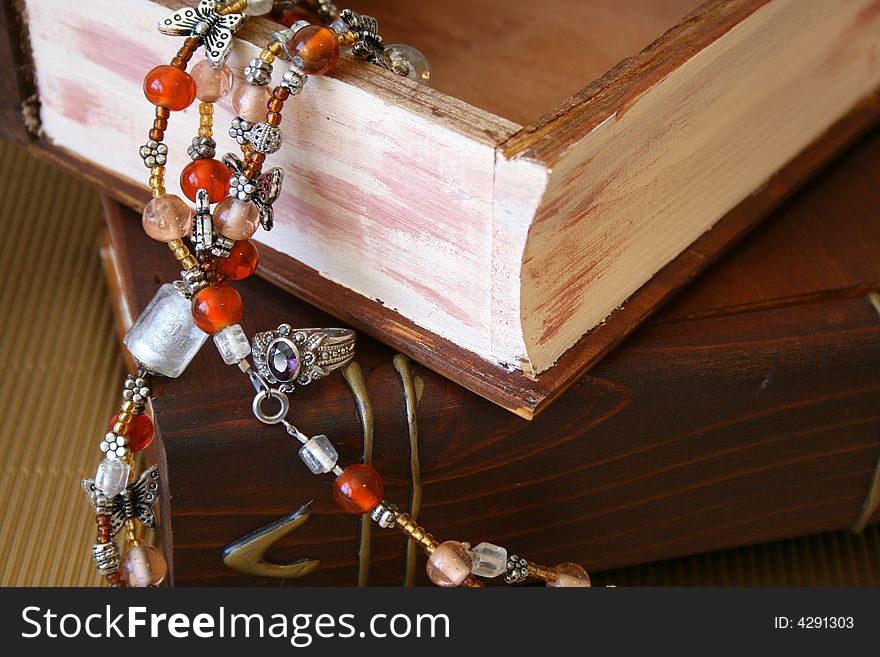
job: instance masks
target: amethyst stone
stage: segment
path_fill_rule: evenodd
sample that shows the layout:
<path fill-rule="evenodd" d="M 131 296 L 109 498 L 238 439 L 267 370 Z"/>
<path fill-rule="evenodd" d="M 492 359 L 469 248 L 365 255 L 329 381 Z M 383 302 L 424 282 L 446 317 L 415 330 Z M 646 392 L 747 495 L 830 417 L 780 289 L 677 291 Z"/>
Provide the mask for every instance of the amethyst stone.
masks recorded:
<path fill-rule="evenodd" d="M 289 382 L 294 380 L 299 373 L 300 363 L 300 355 L 298 349 L 292 341 L 286 338 L 278 338 L 269 345 L 267 352 L 267 364 L 272 375 L 280 382 Z"/>

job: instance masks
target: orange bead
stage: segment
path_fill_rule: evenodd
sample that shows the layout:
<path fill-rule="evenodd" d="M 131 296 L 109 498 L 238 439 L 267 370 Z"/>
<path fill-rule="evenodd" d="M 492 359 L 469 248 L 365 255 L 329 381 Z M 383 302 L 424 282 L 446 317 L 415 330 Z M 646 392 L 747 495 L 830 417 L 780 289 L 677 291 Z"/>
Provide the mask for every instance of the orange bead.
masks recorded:
<path fill-rule="evenodd" d="M 299 21 L 304 20 L 310 23 L 317 23 L 317 18 L 314 13 L 302 7 L 294 7 L 286 9 L 273 11 L 277 21 L 289 28 Z"/>
<path fill-rule="evenodd" d="M 290 50 L 294 55 L 295 63 L 300 64 L 306 73 L 318 75 L 325 74 L 334 68 L 338 61 L 340 50 L 340 46 L 336 33 L 329 28 L 316 25 L 312 25 L 298 30 L 291 40 Z"/>
<path fill-rule="evenodd" d="M 223 162 L 213 159 L 199 159 L 191 162 L 183 169 L 180 179 L 180 185 L 183 192 L 191 201 L 195 202 L 197 192 L 201 187 L 208 192 L 210 203 L 217 203 L 224 199 L 228 194 L 230 186 L 230 170 Z"/>
<path fill-rule="evenodd" d="M 240 322 L 243 315 L 243 302 L 238 292 L 229 285 L 221 284 L 208 286 L 200 291 L 193 297 L 192 308 L 193 319 L 198 328 L 209 334 L 214 334 L 227 327 Z"/>
<path fill-rule="evenodd" d="M 362 515 L 371 512 L 382 500 L 384 492 L 384 485 L 379 474 L 372 468 L 363 464 L 354 464 L 347 467 L 334 483 L 334 495 L 337 502 L 347 514 Z"/>
<path fill-rule="evenodd" d="M 259 261 L 259 254 L 255 245 L 249 239 L 235 242 L 228 257 L 218 259 L 217 263 L 219 271 L 231 280 L 242 280 L 251 276 L 256 269 Z"/>
<path fill-rule="evenodd" d="M 131 452 L 141 451 L 151 443 L 154 435 L 154 426 L 150 417 L 145 414 L 133 415 L 129 423 L 125 435 L 127 439 L 127 446 Z M 118 414 L 111 419 L 109 427 L 112 428 L 118 418 Z"/>
<path fill-rule="evenodd" d="M 187 108 L 193 103 L 196 97 L 196 84 L 192 77 L 184 71 L 169 65 L 161 65 L 150 71 L 147 75 L 144 82 L 144 93 L 148 100 L 155 105 L 161 106 L 173 111 L 179 111 Z"/>

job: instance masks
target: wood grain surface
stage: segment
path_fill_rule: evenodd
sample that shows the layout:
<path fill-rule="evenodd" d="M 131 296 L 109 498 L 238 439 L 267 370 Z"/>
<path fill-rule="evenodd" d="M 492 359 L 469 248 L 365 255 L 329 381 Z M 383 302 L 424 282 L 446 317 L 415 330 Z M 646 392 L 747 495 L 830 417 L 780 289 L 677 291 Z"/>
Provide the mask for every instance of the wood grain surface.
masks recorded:
<path fill-rule="evenodd" d="M 793 141 L 759 140 L 777 159 L 757 153 L 747 162 L 728 153 L 723 144 L 709 139 L 700 149 L 714 153 L 704 168 L 682 150 L 654 174 L 637 159 L 625 158 L 649 191 L 665 190 L 661 200 L 641 211 L 621 186 L 618 168 L 601 165 L 627 145 L 639 157 L 665 150 L 660 143 L 699 144 L 718 132 L 713 127 L 681 140 L 681 115 L 647 141 L 655 146 L 644 150 L 627 124 L 640 110 L 661 124 L 663 112 L 651 111 L 659 86 L 672 90 L 699 107 L 727 107 L 727 101 L 711 104 L 713 69 L 755 71 L 731 49 L 742 29 L 778 59 L 787 23 L 765 19 L 774 12 L 799 19 L 792 31 L 803 45 L 810 22 L 784 1 L 768 13 L 762 0 L 706 4 L 640 52 L 526 129 L 444 93 L 418 88 L 385 73 L 347 60 L 332 77 L 314 80 L 320 102 L 298 110 L 290 149 L 278 161 L 288 173 L 288 191 L 280 201 L 278 229 L 259 237 L 277 251 L 265 257 L 267 276 L 488 399 L 524 417 L 534 417 L 723 250 L 836 149 L 876 117 L 877 100 L 867 102 L 830 129 L 823 141 L 773 178 L 772 173 L 822 129 L 858 85 L 869 84 L 873 61 L 861 53 L 876 16 L 866 14 L 853 28 L 838 58 L 827 54 L 836 41 L 817 43 L 810 56 L 829 64 L 812 67 L 828 78 L 828 93 L 800 104 L 805 82 L 798 76 L 788 100 L 804 110 L 792 115 L 771 113 L 788 128 L 769 133 L 798 137 Z M 82 29 L 61 27 L 44 4 L 30 3 L 44 101 L 44 127 L 57 150 L 81 174 L 136 205 L 145 195 L 123 177 L 143 176 L 143 168 L 130 151 L 105 148 L 108 143 L 136 143 L 149 106 L 129 103 L 149 62 L 159 60 L 168 40 L 146 35 L 157 16 L 184 0 L 138 1 L 130 5 L 132 33 L 142 28 L 124 60 L 94 56 L 104 45 L 101 25 L 70 15 Z M 658 271 L 683 245 L 651 249 L 651 265 L 626 279 L 625 292 L 612 301 L 586 294 L 584 286 L 600 280 L 606 292 L 614 287 L 601 272 L 610 252 L 631 250 L 595 222 L 614 227 L 632 225 L 644 244 L 659 230 L 656 212 L 699 218 L 687 242 L 718 219 L 718 227 Z M 668 29 L 688 2 L 659 4 L 643 0 L 629 9 L 642 17 L 627 30 L 626 12 L 613 13 L 604 0 L 579 5 L 577 17 L 596 15 L 596 25 L 623 31 L 615 50 Z M 62 66 L 63 52 L 78 52 L 103 71 L 89 111 L 82 111 L 73 67 Z M 416 4 L 394 20 L 436 25 L 439 35 L 447 34 L 452 24 L 433 19 L 442 3 Z M 254 52 L 274 27 L 259 19 L 243 28 L 236 64 Z M 727 170 L 721 182 L 679 189 L 682 177 L 734 163 L 745 166 L 749 176 Z M 486 47 L 498 68 L 516 38 L 528 43 L 529 30 L 517 22 L 513 34 L 503 28 L 500 47 Z M 627 133 L 596 152 L 598 126 Z M 358 116 L 356 150 L 348 126 L 328 123 L 328 116 Z M 853 0 L 832 16 L 838 28 L 863 5 Z M 582 331 L 607 315 L 633 290 L 627 302 L 579 342 Z M 100 0 L 102 20 L 113 21 L 116 3 Z M 758 97 L 717 81 L 724 93 L 747 99 Z M 603 199 L 612 199 L 623 215 L 607 212 Z M 563 71 L 554 71 L 547 84 L 562 85 Z M 560 248 L 539 249 L 528 244 L 555 242 Z M 220 104 L 217 121 L 228 119 L 229 108 Z M 191 135 L 183 131 L 174 133 L 181 146 Z M 517 11 L 534 11 L 529 3 L 515 3 Z M 543 344 L 541 359 L 528 351 Z M 557 360 L 544 376 L 532 375 Z M 484 96 L 499 95 L 483 83 Z M 744 99 L 736 116 L 748 115 Z M 566 50 L 553 42 L 555 57 Z M 829 6 L 812 3 L 814 13 Z"/>
<path fill-rule="evenodd" d="M 526 422 L 424 368 L 416 366 L 422 507 L 420 520 L 440 538 L 496 542 L 539 562 L 578 561 L 595 570 L 850 526 L 859 515 L 880 450 L 880 315 L 865 293 L 880 286 L 878 190 L 880 180 L 880 132 L 875 132 L 782 208 L 744 246 L 719 262 L 717 282 L 710 273 L 691 295 L 685 295 L 579 380 L 534 422 Z M 288 585 L 352 584 L 358 581 L 358 520 L 336 511 L 329 480 L 308 475 L 283 431 L 258 425 L 249 410 L 250 386 L 207 345 L 181 379 L 157 384 L 156 414 L 171 500 L 162 509 L 176 584 L 279 584 L 230 572 L 219 560 L 223 546 L 314 499 L 310 522 L 273 548 L 272 558 L 313 557 L 323 562 L 317 573 Z M 410 438 L 400 379 L 392 364 L 395 351 L 364 337 L 358 355 L 376 411 L 373 462 L 386 478 L 386 497 L 406 505 L 412 494 Z M 361 458 L 362 433 L 352 393 L 338 374 L 292 395 L 292 415 L 304 432 L 329 434 L 345 463 Z M 165 250 L 142 236 L 136 215 L 111 205 L 110 228 L 121 260 L 139 263 L 129 269 L 132 307 L 143 308 L 159 284 L 177 273 Z M 247 306 L 243 325 L 250 334 L 285 321 L 299 326 L 334 325 L 339 322 L 257 278 L 240 285 Z M 375 531 L 366 582 L 393 585 L 402 582 L 408 567 L 399 534 Z"/>

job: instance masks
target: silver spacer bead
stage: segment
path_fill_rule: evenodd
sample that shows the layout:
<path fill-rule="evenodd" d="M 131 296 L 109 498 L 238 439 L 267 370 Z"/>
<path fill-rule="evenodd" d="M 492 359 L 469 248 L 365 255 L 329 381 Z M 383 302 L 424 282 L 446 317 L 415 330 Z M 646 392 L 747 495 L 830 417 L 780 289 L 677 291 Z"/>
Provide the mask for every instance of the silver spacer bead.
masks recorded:
<path fill-rule="evenodd" d="M 289 45 L 295 33 L 299 28 L 299 23 L 303 22 L 308 26 L 308 22 L 299 21 L 290 28 L 275 32 L 269 39 L 267 49 L 272 50 L 272 45 L 277 44 L 282 53 L 278 57 L 284 60 L 289 60 L 291 56 L 289 49 Z"/>
<path fill-rule="evenodd" d="M 213 221 L 210 214 L 196 214 L 193 220 L 193 227 L 191 239 L 195 249 L 199 253 L 210 250 L 213 245 Z"/>
<path fill-rule="evenodd" d="M 211 159 L 215 157 L 216 153 L 216 142 L 213 138 L 196 136 L 192 140 L 191 144 L 188 148 L 188 154 L 192 160 L 205 159 Z"/>
<path fill-rule="evenodd" d="M 155 166 L 164 166 L 167 162 L 167 158 L 168 148 L 164 143 L 153 140 L 149 140 L 146 144 L 140 147 L 139 153 L 146 167 L 151 168 Z"/>
<path fill-rule="evenodd" d="M 279 127 L 271 125 L 267 122 L 260 122 L 251 128 L 245 135 L 246 139 L 250 142 L 256 152 L 267 154 L 272 154 L 276 152 L 280 149 L 283 142 L 283 136 Z"/>
<path fill-rule="evenodd" d="M 94 508 L 96 513 L 100 515 L 112 515 L 115 508 L 113 498 L 109 498 L 98 491 L 94 499 Z"/>
<path fill-rule="evenodd" d="M 186 283 L 182 280 L 175 280 L 172 284 L 179 295 L 187 300 L 191 300 L 193 295 Z"/>
<path fill-rule="evenodd" d="M 280 85 L 289 92 L 292 97 L 301 93 L 308 79 L 308 75 L 304 72 L 303 67 L 293 64 L 284 75 Z"/>
<path fill-rule="evenodd" d="M 215 238 L 215 243 L 211 251 L 214 256 L 221 258 L 225 258 L 229 256 L 231 249 L 234 245 L 234 241 L 224 236 L 220 235 Z"/>
<path fill-rule="evenodd" d="M 394 527 L 399 513 L 399 509 L 395 504 L 383 501 L 373 509 L 371 513 L 371 519 L 375 522 L 382 528 L 388 529 Z"/>
<path fill-rule="evenodd" d="M 191 239 L 195 249 L 199 253 L 210 250 L 213 244 L 213 221 L 210 212 L 210 201 L 208 193 L 205 189 L 198 189 L 196 196 L 196 213 L 193 220 L 193 225 Z"/>
<path fill-rule="evenodd" d="M 508 558 L 504 575 L 504 581 L 508 584 L 518 584 L 528 578 L 528 564 L 527 560 L 512 554 Z"/>
<path fill-rule="evenodd" d="M 328 24 L 335 20 L 339 16 L 339 11 L 336 5 L 330 0 L 317 0 L 316 5 L 316 13 L 321 23 Z"/>
<path fill-rule="evenodd" d="M 112 540 L 107 543 L 98 543 L 93 545 L 93 556 L 97 570 L 103 575 L 109 574 L 118 571 L 120 566 L 120 554 L 118 546 L 116 542 Z"/>
<path fill-rule="evenodd" d="M 240 117 L 236 117 L 232 122 L 230 127 L 229 134 L 238 144 L 243 145 L 248 141 L 245 135 L 254 125 Z"/>
<path fill-rule="evenodd" d="M 236 198 L 243 202 L 250 202 L 257 191 L 257 184 L 243 175 L 235 173 L 230 178 L 230 185 L 229 196 Z"/>
<path fill-rule="evenodd" d="M 252 58 L 244 70 L 244 75 L 247 82 L 254 86 L 266 86 L 271 82 L 273 67 L 269 62 L 259 58 Z"/>
<path fill-rule="evenodd" d="M 182 280 L 188 291 L 191 296 L 205 288 L 208 284 L 201 269 L 194 269 L 192 270 L 182 271 L 181 274 Z"/>

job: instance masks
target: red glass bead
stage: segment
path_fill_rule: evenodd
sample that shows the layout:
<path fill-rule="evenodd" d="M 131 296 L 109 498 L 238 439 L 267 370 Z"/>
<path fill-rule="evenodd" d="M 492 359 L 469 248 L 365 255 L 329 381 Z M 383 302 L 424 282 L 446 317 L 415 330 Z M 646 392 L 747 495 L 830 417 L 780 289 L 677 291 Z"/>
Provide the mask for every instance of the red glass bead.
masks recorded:
<path fill-rule="evenodd" d="M 173 111 L 179 111 L 187 108 L 193 103 L 196 97 L 196 85 L 191 75 L 185 71 L 169 65 L 162 65 L 155 68 L 148 73 L 144 81 L 144 92 L 147 99 L 155 105 L 161 106 Z"/>
<path fill-rule="evenodd" d="M 128 426 L 126 434 L 128 449 L 133 452 L 141 451 L 150 444 L 154 436 L 154 426 L 152 421 L 148 415 L 143 414 L 133 415 L 127 426 Z M 113 425 L 118 421 L 118 414 L 111 419 L 108 430 L 112 430 Z"/>
<path fill-rule="evenodd" d="M 379 474 L 372 468 L 363 464 L 354 464 L 347 467 L 334 483 L 334 495 L 337 502 L 346 513 L 357 515 L 369 513 L 382 501 L 384 493 L 384 485 Z"/>
<path fill-rule="evenodd" d="M 222 162 L 215 159 L 199 159 L 193 161 L 183 169 L 180 179 L 180 185 L 183 192 L 191 201 L 195 202 L 197 192 L 201 187 L 208 192 L 210 203 L 219 203 L 228 195 L 230 186 L 230 169 Z"/>
<path fill-rule="evenodd" d="M 291 40 L 289 50 L 299 59 L 295 62 L 300 64 L 306 73 L 317 75 L 325 74 L 334 68 L 338 61 L 340 50 L 340 45 L 336 33 L 329 28 L 316 25 L 312 25 L 298 30 Z"/>
<path fill-rule="evenodd" d="M 249 239 L 235 242 L 228 257 L 217 259 L 218 270 L 230 280 L 242 280 L 251 276 L 256 269 L 259 261 L 259 254 L 255 245 Z"/>
<path fill-rule="evenodd" d="M 214 334 L 226 327 L 240 322 L 243 315 L 243 302 L 238 292 L 231 286 L 224 284 L 209 285 L 200 291 L 193 297 L 192 312 L 195 324 L 205 333 Z"/>

